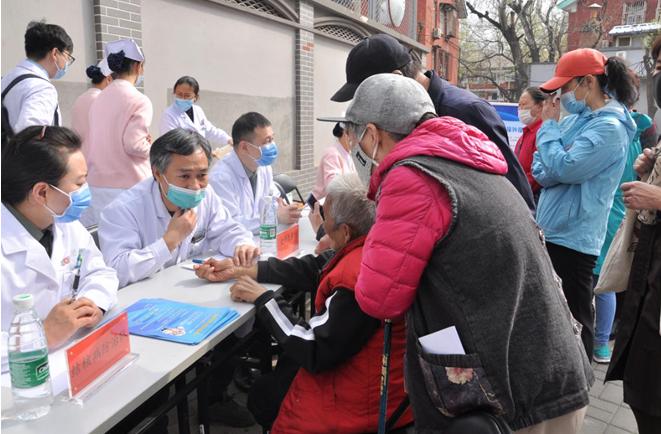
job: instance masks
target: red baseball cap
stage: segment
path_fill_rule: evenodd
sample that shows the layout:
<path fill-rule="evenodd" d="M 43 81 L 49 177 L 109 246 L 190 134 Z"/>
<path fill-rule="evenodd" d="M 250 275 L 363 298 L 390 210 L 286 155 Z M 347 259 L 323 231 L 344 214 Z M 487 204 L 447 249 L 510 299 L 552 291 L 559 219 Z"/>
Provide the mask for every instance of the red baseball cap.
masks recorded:
<path fill-rule="evenodd" d="M 540 87 L 543 91 L 552 92 L 560 88 L 576 77 L 581 77 L 589 74 L 598 75 L 604 74 L 607 60 L 606 56 L 600 52 L 596 50 L 588 48 L 582 48 L 571 51 L 562 55 L 557 64 L 554 77 L 541 85 Z"/>

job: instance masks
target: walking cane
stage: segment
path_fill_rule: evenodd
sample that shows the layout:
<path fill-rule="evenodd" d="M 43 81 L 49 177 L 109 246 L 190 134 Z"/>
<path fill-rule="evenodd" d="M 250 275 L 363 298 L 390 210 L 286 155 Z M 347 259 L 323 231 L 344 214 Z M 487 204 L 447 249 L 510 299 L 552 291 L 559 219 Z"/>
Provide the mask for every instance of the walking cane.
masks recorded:
<path fill-rule="evenodd" d="M 387 414 L 388 392 L 389 374 L 390 362 L 391 338 L 392 323 L 390 319 L 386 319 L 384 326 L 384 342 L 382 360 L 381 385 L 380 404 L 378 426 L 378 434 L 386 434 L 386 429 Z"/>

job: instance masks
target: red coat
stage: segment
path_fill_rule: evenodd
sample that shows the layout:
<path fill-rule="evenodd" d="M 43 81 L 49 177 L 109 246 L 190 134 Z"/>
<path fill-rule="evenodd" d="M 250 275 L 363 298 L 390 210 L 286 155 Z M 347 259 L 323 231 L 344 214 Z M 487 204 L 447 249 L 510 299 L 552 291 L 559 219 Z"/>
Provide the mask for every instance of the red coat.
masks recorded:
<path fill-rule="evenodd" d="M 302 368 L 297 373 L 280 408 L 277 418 L 271 430 L 272 434 L 283 433 L 319 434 L 332 433 L 354 433 L 377 432 L 383 341 L 383 330 L 381 326 L 359 353 L 333 369 L 313 374 Z M 354 288 L 358 275 L 365 236 L 353 241 L 334 257 L 324 270 L 315 300 L 316 312 L 323 314 L 326 299 L 332 295 L 336 288 Z M 388 415 L 390 416 L 405 397 L 404 378 L 405 326 L 403 322 L 395 322 L 393 326 L 391 345 L 391 363 L 388 399 Z M 410 424 L 413 420 L 410 408 L 398 420 L 397 427 Z"/>
<path fill-rule="evenodd" d="M 369 233 L 364 248 L 360 273 L 356 287 L 356 298 L 362 310 L 372 317 L 383 319 L 401 317 L 412 304 L 421 277 L 436 244 L 448 230 L 451 219 L 451 203 L 447 192 L 439 182 L 421 171 L 408 166 L 391 167 L 397 162 L 411 156 L 424 155 L 448 159 L 481 171 L 504 175 L 509 168 L 499 148 L 477 129 L 451 117 L 440 117 L 426 121 L 392 149 L 372 175 L 368 197 L 377 200 L 376 222 Z"/>
<path fill-rule="evenodd" d="M 537 149 L 536 146 L 536 136 L 538 131 L 542 124 L 542 120 L 540 119 L 530 125 L 523 128 L 523 133 L 517 142 L 515 149 L 515 153 L 525 173 L 532 190 L 534 193 L 538 192 L 541 188 L 532 175 L 531 168 L 533 160 L 533 156 Z"/>

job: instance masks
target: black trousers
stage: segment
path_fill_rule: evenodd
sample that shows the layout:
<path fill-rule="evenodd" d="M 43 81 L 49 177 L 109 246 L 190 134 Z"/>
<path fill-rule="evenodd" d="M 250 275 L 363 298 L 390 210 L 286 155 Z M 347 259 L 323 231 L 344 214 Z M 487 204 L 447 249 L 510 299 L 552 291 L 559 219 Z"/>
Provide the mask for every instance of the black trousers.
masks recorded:
<path fill-rule="evenodd" d="M 286 356 L 281 354 L 279 357 L 278 362 L 273 372 L 263 375 L 255 381 L 248 395 L 247 407 L 251 412 L 256 420 L 263 428 L 268 429 L 272 426 L 278 414 L 280 406 L 284 399 L 292 382 L 298 371 L 299 365 L 295 362 Z"/>
<path fill-rule="evenodd" d="M 562 280 L 563 291 L 567 300 L 569 308 L 573 316 L 582 326 L 581 338 L 589 360 L 592 361 L 593 351 L 594 329 L 593 288 L 592 290 L 593 271 L 597 257 L 579 252 L 562 246 L 547 242 L 546 246 L 554 268 L 556 272 Z"/>
<path fill-rule="evenodd" d="M 636 409 L 632 407 L 632 411 L 635 417 L 637 423 L 638 429 L 639 434 L 661 434 L 661 417 L 655 416 L 649 414 Z"/>

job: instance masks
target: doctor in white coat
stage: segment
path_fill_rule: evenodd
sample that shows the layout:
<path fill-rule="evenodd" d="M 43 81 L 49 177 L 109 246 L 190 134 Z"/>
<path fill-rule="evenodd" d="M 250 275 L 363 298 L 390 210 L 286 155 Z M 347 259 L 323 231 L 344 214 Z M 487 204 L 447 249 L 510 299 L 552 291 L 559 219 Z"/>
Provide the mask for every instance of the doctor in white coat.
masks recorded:
<path fill-rule="evenodd" d="M 221 200 L 208 185 L 208 171 L 211 158 L 211 149 L 207 140 L 195 132 L 177 128 L 160 137 L 151 145 L 150 156 L 153 176 L 139 183 L 119 196 L 102 211 L 99 226 L 100 245 L 105 259 L 118 273 L 121 287 L 150 276 L 160 270 L 188 259 L 198 257 L 211 251 L 234 258 L 237 264 L 250 264 L 259 254 L 259 248 L 254 244 L 252 234 L 229 215 Z"/>
<path fill-rule="evenodd" d="M 61 125 L 62 121 L 58 103 L 58 93 L 50 79 L 61 79 L 75 59 L 72 55 L 73 49 L 73 42 L 64 29 L 57 25 L 40 22 L 30 22 L 25 34 L 25 46 L 26 58 L 2 78 L 2 103 L 7 109 L 8 119 L 12 132 L 16 134 L 28 126 L 37 125 Z"/>
<path fill-rule="evenodd" d="M 177 80 L 173 88 L 174 94 L 174 101 L 164 112 L 161 118 L 160 129 L 160 134 L 162 135 L 176 128 L 182 128 L 193 131 L 196 131 L 211 143 L 217 145 L 225 145 L 233 143 L 231 137 L 223 130 L 214 126 L 207 118 L 202 108 L 194 103 L 199 99 L 199 84 L 195 78 L 188 76 L 183 76 Z"/>
<path fill-rule="evenodd" d="M 118 282 L 116 272 L 106 265 L 90 234 L 77 220 L 90 201 L 90 193 L 86 181 L 87 168 L 78 136 L 68 128 L 31 126 L 19 133 L 6 147 L 2 161 L 2 224 L 1 231 L 2 333 L 8 332 L 13 313 L 12 298 L 21 293 L 33 294 L 35 311 L 43 321 L 49 347 L 54 348 L 63 344 L 79 329 L 92 327 L 99 323 L 104 313 L 116 305 Z M 5 352 L 3 347 L 3 371 L 5 364 Z"/>
<path fill-rule="evenodd" d="M 249 112 L 239 117 L 232 126 L 233 150 L 213 166 L 210 177 L 211 184 L 229 211 L 232 217 L 255 234 L 259 233 L 260 213 L 263 198 L 269 195 L 280 196 L 273 183 L 273 175 L 271 166 L 277 158 L 278 149 L 274 141 L 273 129 L 269 120 L 259 113 Z M 301 215 L 301 211 L 295 204 L 287 205 L 279 197 L 278 222 L 285 224 L 289 224 L 297 222 Z"/>

